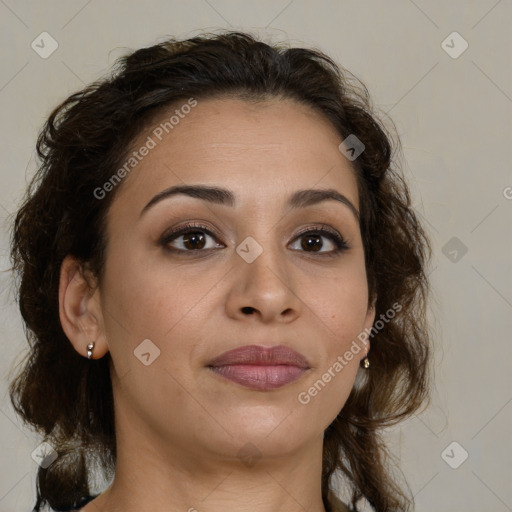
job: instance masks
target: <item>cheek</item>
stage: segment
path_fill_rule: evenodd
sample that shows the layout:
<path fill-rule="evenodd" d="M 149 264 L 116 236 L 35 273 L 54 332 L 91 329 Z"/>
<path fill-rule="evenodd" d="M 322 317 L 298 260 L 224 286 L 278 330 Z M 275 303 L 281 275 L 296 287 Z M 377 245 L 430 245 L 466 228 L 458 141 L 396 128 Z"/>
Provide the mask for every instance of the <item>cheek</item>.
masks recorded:
<path fill-rule="evenodd" d="M 139 337 L 154 334 L 158 332 L 160 336 L 172 327 L 173 323 L 183 314 L 188 302 L 187 295 L 192 293 L 191 288 L 182 286 L 176 279 L 179 269 L 171 273 L 167 270 L 159 268 L 147 257 L 142 257 L 135 253 L 124 253 L 120 250 L 112 250 L 107 261 L 105 276 L 105 305 L 107 309 L 118 323 L 122 323 L 131 335 Z"/>
<path fill-rule="evenodd" d="M 163 303 L 159 301 L 159 295 L 155 293 L 157 284 L 148 273 L 146 267 L 135 254 L 115 248 L 108 253 L 101 296 L 102 308 L 105 324 L 105 329 L 112 358 L 119 376 L 137 366 L 140 361 L 135 358 L 134 353 L 144 340 L 150 340 L 159 350 L 153 349 L 155 354 L 162 350 L 161 337 L 160 333 L 170 329 L 173 321 L 163 309 Z M 173 310 L 172 305 L 167 304 L 167 312 Z M 166 321 L 166 326 L 160 325 L 157 319 L 161 319 L 160 324 Z"/>
<path fill-rule="evenodd" d="M 319 333 L 323 347 L 322 356 L 314 373 L 302 389 L 302 394 L 298 396 L 298 402 L 311 409 L 312 414 L 317 415 L 328 425 L 341 410 L 350 393 L 358 370 L 364 347 L 361 335 L 364 331 L 367 309 L 367 286 L 364 270 L 354 267 L 352 273 L 347 273 L 347 277 L 330 282 L 324 289 L 323 299 L 315 302 L 313 310 L 318 321 Z"/>
<path fill-rule="evenodd" d="M 119 374 L 139 365 L 139 361 L 134 357 L 134 353 L 144 340 L 149 340 L 157 347 L 154 352 L 159 353 L 156 365 L 175 370 L 174 363 L 189 360 L 200 336 L 201 327 L 208 316 L 209 296 L 204 297 L 221 276 L 206 270 L 189 272 L 184 264 L 172 267 L 160 259 L 128 254 L 121 256 L 122 251 L 112 251 L 105 271 L 105 293 L 102 302 L 105 318 L 105 325 L 111 354 Z"/>
<path fill-rule="evenodd" d="M 360 332 L 363 328 L 367 312 L 368 290 L 364 268 L 359 265 L 354 265 L 336 279 L 331 279 L 326 283 L 322 292 L 318 294 L 318 298 L 315 304 L 315 312 L 330 331 L 332 340 L 345 341 Z"/>
<path fill-rule="evenodd" d="M 184 279 L 178 280 L 179 269 L 172 273 L 131 255 L 123 257 L 113 252 L 105 273 L 105 293 L 102 302 L 106 331 L 115 373 L 118 378 L 120 395 L 127 397 L 133 407 L 140 407 L 144 414 L 149 414 L 151 410 L 163 413 L 162 406 L 172 408 L 184 399 L 182 386 L 191 387 L 186 363 L 190 358 L 191 345 L 189 341 L 194 339 L 193 327 L 202 323 L 193 320 L 197 314 L 193 307 L 200 298 L 197 282 L 184 286 Z"/>

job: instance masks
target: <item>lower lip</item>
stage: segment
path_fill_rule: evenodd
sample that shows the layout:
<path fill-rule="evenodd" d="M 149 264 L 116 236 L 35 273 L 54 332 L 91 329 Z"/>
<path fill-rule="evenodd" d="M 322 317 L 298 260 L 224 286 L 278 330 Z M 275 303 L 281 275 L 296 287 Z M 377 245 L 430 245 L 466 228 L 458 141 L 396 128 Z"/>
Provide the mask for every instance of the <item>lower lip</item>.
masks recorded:
<path fill-rule="evenodd" d="M 300 378 L 308 369 L 287 365 L 275 365 L 269 366 L 240 364 L 242 365 L 229 365 L 213 367 L 208 367 L 209 369 L 227 379 L 235 382 L 249 388 L 263 391 L 275 389 L 283 386 Z"/>

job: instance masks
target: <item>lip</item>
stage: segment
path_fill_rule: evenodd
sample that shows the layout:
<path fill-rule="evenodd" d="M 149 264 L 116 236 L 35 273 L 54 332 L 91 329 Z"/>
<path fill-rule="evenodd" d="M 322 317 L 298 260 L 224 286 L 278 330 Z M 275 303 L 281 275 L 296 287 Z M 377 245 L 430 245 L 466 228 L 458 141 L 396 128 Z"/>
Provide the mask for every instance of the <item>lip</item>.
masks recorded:
<path fill-rule="evenodd" d="M 207 365 L 208 369 L 225 378 L 252 389 L 261 390 L 269 390 L 281 387 L 298 379 L 310 369 L 310 364 L 304 356 L 288 347 L 281 345 L 270 347 L 254 345 L 247 345 L 225 352 L 214 359 Z"/>

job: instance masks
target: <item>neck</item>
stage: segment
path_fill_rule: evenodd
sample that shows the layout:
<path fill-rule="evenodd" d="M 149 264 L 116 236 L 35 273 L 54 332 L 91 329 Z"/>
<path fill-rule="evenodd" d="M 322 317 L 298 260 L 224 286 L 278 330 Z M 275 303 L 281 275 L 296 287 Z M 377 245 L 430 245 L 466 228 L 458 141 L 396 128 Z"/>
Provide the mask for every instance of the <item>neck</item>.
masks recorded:
<path fill-rule="evenodd" d="M 116 468 L 115 476 L 110 487 L 82 510 L 86 512 L 185 512 L 224 512 L 231 509 L 240 512 L 325 512 L 321 492 L 322 437 L 308 445 L 285 457 L 265 457 L 254 450 L 255 457 L 251 458 L 251 448 L 247 446 L 248 457 L 231 459 L 212 456 L 177 447 L 163 449 L 141 438 L 139 442 L 125 447 L 122 436 L 118 441 Z"/>

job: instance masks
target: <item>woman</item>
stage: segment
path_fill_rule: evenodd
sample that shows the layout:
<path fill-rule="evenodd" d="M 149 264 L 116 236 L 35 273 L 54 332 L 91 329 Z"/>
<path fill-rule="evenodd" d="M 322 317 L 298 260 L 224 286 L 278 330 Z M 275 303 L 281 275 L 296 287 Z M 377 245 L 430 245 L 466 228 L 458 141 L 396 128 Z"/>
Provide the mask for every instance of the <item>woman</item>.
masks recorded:
<path fill-rule="evenodd" d="M 31 341 L 30 357 L 11 385 L 11 399 L 18 413 L 43 434 L 45 443 L 37 478 L 38 498 L 34 510 L 124 511 L 348 511 L 333 489 L 332 475 L 338 470 L 350 488 L 349 505 L 354 511 L 365 500 L 377 511 L 408 510 L 412 499 L 392 480 L 379 430 L 415 412 L 428 396 L 429 339 L 425 319 L 429 242 L 411 207 L 407 186 L 391 163 L 391 139 L 372 111 L 366 88 L 320 51 L 267 45 L 244 33 L 230 32 L 178 41 L 173 39 L 121 58 L 113 75 L 71 96 L 52 112 L 37 142 L 41 165 L 15 220 L 11 256 L 20 279 L 19 304 Z M 96 494 L 98 468 L 110 485 Z"/>

